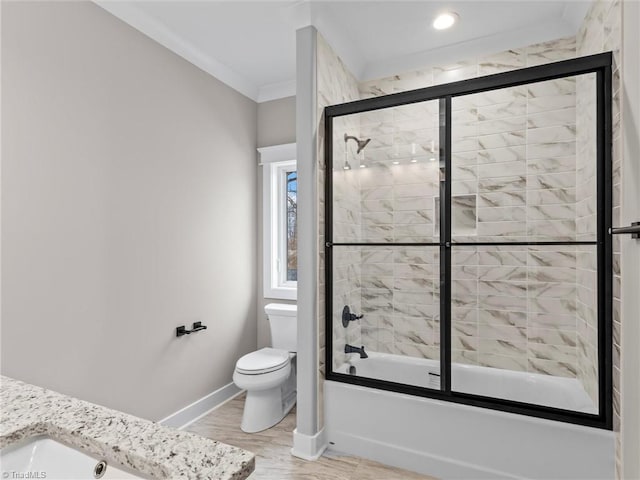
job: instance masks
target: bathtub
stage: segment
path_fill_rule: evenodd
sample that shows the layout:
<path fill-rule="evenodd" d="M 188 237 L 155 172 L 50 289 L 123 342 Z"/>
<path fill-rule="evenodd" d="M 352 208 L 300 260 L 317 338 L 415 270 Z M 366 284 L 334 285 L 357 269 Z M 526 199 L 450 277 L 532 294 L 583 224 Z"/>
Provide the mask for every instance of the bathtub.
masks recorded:
<path fill-rule="evenodd" d="M 460 392 L 524 402 L 587 413 L 597 414 L 598 410 L 585 390 L 577 379 L 557 377 L 534 373 L 522 372 L 452 363 L 452 390 Z M 338 373 L 349 373 L 349 368 L 354 367 L 357 376 L 424 387 L 439 389 L 440 361 L 388 354 L 372 352 L 367 359 L 355 358 L 337 370 Z"/>
<path fill-rule="evenodd" d="M 324 381 L 325 433 L 330 450 L 372 459 L 391 465 L 444 479 L 485 479 L 508 478 L 554 479 L 613 479 L 615 459 L 614 434 L 610 431 L 370 388 L 332 381 Z M 452 386 L 454 390 L 589 412 L 595 411 L 591 401 L 577 380 L 482 367 L 452 364 Z M 368 359 L 356 359 L 336 371 L 348 374 L 349 367 L 355 367 L 356 375 L 438 389 L 439 362 L 371 352 Z"/>

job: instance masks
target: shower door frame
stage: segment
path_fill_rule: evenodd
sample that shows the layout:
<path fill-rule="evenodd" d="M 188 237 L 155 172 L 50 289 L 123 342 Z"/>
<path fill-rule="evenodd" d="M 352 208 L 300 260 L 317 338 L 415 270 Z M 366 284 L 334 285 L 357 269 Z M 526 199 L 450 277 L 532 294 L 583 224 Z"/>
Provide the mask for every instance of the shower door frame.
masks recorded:
<path fill-rule="evenodd" d="M 325 276 L 325 319 L 326 323 L 325 378 L 329 380 L 525 415 L 610 430 L 613 428 L 612 385 L 613 366 L 612 349 L 612 238 L 609 232 L 612 216 L 612 52 L 602 53 L 445 84 L 329 106 L 324 109 L 325 121 Z M 486 246 L 595 245 L 597 250 L 598 400 L 598 415 L 503 399 L 453 391 L 451 387 L 451 253 L 453 245 L 466 246 Z M 565 241 L 532 242 L 452 242 L 451 221 L 451 133 L 452 125 L 451 104 L 454 97 L 592 73 L 596 73 L 596 181 L 597 211 L 596 240 L 591 242 Z M 333 372 L 333 246 L 407 246 L 440 248 L 440 359 L 441 381 L 439 390 Z M 374 242 L 333 243 L 333 119 L 337 117 L 433 100 L 440 101 L 440 199 L 440 237 L 438 243 Z"/>

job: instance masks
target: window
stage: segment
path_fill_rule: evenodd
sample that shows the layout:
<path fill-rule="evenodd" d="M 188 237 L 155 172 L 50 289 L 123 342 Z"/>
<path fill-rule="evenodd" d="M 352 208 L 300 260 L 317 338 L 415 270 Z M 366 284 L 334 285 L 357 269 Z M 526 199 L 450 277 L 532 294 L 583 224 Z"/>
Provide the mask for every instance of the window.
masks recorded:
<path fill-rule="evenodd" d="M 264 245 L 263 249 L 264 289 L 264 298 L 271 298 L 295 300 L 297 295 L 297 176 L 295 154 L 295 144 L 288 144 L 259 149 L 263 169 L 263 231 Z"/>
<path fill-rule="evenodd" d="M 297 171 L 293 170 L 286 170 L 286 243 L 286 261 L 287 265 L 286 272 L 286 282 L 297 282 L 297 190 Z"/>

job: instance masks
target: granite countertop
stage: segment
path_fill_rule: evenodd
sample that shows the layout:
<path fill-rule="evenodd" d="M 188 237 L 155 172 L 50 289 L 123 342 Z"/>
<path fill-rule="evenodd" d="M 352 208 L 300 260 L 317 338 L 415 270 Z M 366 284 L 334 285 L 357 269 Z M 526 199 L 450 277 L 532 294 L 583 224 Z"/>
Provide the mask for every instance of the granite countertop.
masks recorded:
<path fill-rule="evenodd" d="M 0 449 L 36 435 L 47 435 L 54 439 L 105 460 L 117 463 L 151 477 L 161 479 L 243 479 L 248 477 L 255 468 L 255 456 L 251 452 L 193 434 L 162 426 L 156 423 L 0 375 Z"/>

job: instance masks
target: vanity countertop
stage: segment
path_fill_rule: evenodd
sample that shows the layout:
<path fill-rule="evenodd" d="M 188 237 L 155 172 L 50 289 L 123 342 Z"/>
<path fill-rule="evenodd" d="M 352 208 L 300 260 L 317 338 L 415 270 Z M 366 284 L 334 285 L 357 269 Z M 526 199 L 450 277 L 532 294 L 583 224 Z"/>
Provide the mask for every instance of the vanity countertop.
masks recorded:
<path fill-rule="evenodd" d="M 156 423 L 26 383 L 0 375 L 0 449 L 34 436 L 44 435 L 103 459 L 117 463 L 151 477 L 161 479 L 245 479 L 253 472 L 255 464 L 255 456 L 251 452 L 193 434 L 162 426 Z"/>

